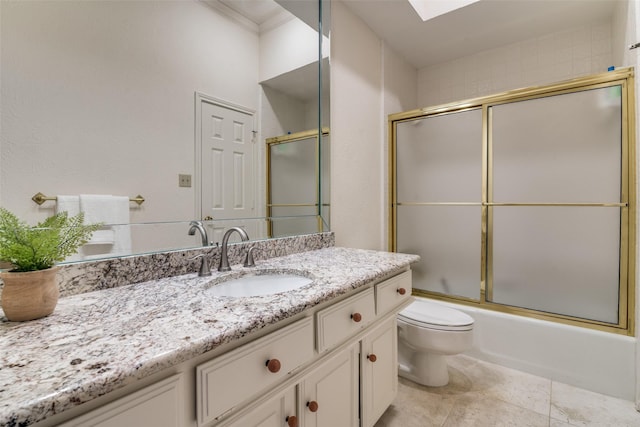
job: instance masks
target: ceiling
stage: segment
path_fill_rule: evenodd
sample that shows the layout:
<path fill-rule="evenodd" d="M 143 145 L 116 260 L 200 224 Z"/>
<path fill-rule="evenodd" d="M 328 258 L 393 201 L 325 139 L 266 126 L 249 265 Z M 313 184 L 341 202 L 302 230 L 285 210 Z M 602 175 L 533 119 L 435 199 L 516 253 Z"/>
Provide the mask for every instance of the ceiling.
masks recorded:
<path fill-rule="evenodd" d="M 423 22 L 407 0 L 341 0 L 350 10 L 358 16 L 393 49 L 417 69 L 463 57 L 471 54 L 601 20 L 610 20 L 617 3 L 624 0 L 482 0 Z M 309 5 L 313 0 L 202 0 L 211 5 L 233 11 L 248 20 L 256 32 L 267 29 L 278 22 L 292 17 L 286 9 L 301 9 L 315 11 Z M 317 68 L 307 67 L 298 74 L 268 81 L 263 84 L 281 91 L 285 89 L 293 96 L 303 99 L 317 95 L 309 93 L 307 81 L 317 73 Z M 305 15 L 299 10 L 295 10 L 296 15 Z M 307 89 L 295 89 L 299 86 Z"/>
<path fill-rule="evenodd" d="M 317 29 L 318 13 L 317 0 L 201 0 L 218 10 L 240 21 L 254 31 L 258 33 L 269 30 L 295 17 L 306 23 L 312 28 Z"/>
<path fill-rule="evenodd" d="M 494 48 L 600 20 L 610 19 L 617 3 L 624 0 L 482 0 L 451 12 L 423 22 L 412 8 L 407 0 L 342 0 L 345 5 L 358 16 L 395 51 L 402 56 L 417 69 L 448 61 L 481 51 Z"/>
<path fill-rule="evenodd" d="M 270 0 L 215 0 L 232 9 L 256 24 L 260 25 L 282 13 L 283 8 L 274 1 Z"/>

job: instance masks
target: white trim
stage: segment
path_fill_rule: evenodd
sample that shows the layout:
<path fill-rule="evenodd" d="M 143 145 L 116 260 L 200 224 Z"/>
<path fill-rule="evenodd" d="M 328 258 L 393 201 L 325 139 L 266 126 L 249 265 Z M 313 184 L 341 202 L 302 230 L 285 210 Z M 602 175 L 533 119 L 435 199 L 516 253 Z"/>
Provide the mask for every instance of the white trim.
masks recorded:
<path fill-rule="evenodd" d="M 222 15 L 234 21 L 240 25 L 254 33 L 259 34 L 259 27 L 256 23 L 222 3 L 217 0 L 196 0 L 203 3 L 220 13 Z"/>
<path fill-rule="evenodd" d="M 205 4 L 221 14 L 254 33 L 257 34 L 271 30 L 284 24 L 297 17 L 281 5 L 282 10 L 262 23 L 258 24 L 225 4 L 217 0 L 195 0 Z"/>
<path fill-rule="evenodd" d="M 266 32 L 279 27 L 292 20 L 298 18 L 284 8 L 280 13 L 268 19 L 264 22 L 259 25 L 259 33 Z"/>

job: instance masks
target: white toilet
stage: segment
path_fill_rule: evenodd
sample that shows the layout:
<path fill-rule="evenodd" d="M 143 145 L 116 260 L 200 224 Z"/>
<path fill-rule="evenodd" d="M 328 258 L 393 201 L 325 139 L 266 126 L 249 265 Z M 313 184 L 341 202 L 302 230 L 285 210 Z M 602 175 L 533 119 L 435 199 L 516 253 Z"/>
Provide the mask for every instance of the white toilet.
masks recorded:
<path fill-rule="evenodd" d="M 460 311 L 429 300 L 417 299 L 399 313 L 397 318 L 398 330 L 398 343 L 399 375 L 417 383 L 433 387 L 446 385 L 449 381 L 446 356 L 461 353 L 471 348 L 473 341 L 473 330 L 474 318 Z"/>

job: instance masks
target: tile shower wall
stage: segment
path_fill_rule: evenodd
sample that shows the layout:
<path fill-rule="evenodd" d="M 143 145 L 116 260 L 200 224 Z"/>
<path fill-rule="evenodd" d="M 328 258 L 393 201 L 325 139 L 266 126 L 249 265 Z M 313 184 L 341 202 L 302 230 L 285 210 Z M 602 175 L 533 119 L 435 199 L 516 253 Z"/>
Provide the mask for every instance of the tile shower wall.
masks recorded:
<path fill-rule="evenodd" d="M 577 27 L 535 38 L 514 43 L 418 70 L 418 102 L 420 106 L 430 106 L 493 94 L 524 87 L 540 85 L 605 71 L 613 62 L 611 22 L 601 21 L 590 25 Z"/>

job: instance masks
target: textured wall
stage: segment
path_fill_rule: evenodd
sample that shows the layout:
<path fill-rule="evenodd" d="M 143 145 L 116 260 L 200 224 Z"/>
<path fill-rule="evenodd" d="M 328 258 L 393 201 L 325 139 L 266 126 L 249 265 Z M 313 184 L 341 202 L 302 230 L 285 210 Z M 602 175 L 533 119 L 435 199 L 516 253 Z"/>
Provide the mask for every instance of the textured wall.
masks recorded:
<path fill-rule="evenodd" d="M 516 43 L 511 43 L 499 48 L 484 51 L 419 70 L 419 93 L 418 100 L 420 107 L 430 106 L 493 94 L 524 87 L 541 85 L 600 72 L 606 72 L 608 67 L 613 64 L 611 21 L 603 20 L 589 25 L 577 27 Z"/>
<path fill-rule="evenodd" d="M 331 228 L 336 234 L 336 245 L 370 249 L 383 249 L 383 202 L 382 184 L 384 171 L 382 162 L 383 143 L 381 45 L 381 41 L 361 20 L 353 15 L 342 3 L 332 2 L 331 76 L 331 164 Z"/>

